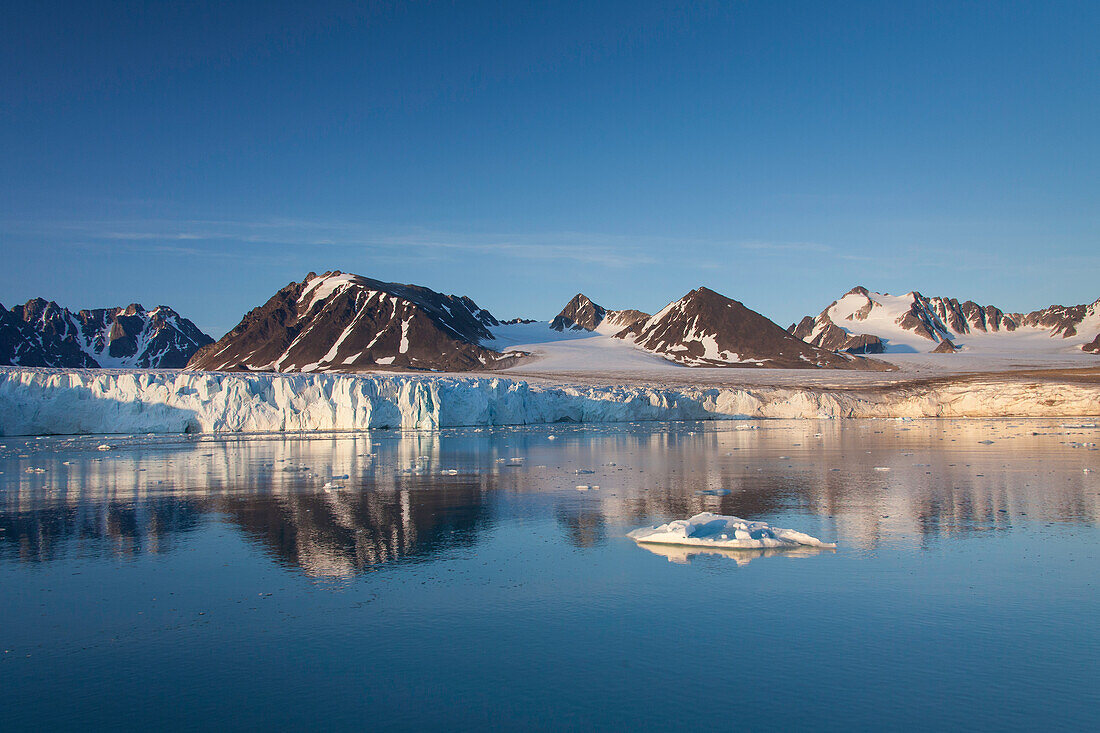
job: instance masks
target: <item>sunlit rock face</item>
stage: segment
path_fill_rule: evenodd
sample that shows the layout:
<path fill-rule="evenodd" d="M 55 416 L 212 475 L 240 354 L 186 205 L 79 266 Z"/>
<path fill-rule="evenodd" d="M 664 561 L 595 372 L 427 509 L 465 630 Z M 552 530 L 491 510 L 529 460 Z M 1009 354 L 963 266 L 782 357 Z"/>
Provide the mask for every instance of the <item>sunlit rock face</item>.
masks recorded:
<path fill-rule="evenodd" d="M 608 310 L 592 301 L 583 294 L 577 294 L 551 322 L 550 328 L 560 332 L 568 330 L 577 331 L 597 331 L 608 334 L 614 334 L 639 322 L 649 318 L 649 314 L 634 309 L 616 310 Z"/>
<path fill-rule="evenodd" d="M 706 288 L 699 288 L 670 304 L 649 319 L 637 323 L 615 336 L 634 342 L 634 346 L 686 366 L 724 366 L 747 367 L 860 369 L 886 371 L 894 368 L 885 363 L 840 353 L 806 343 L 763 316 L 738 302 Z"/>
<path fill-rule="evenodd" d="M 1054 349 L 1081 344 L 1085 351 L 1090 351 L 1085 342 L 1100 330 L 1100 302 L 1069 307 L 1054 305 L 1027 314 L 1006 312 L 992 305 L 982 306 L 972 301 L 941 297 L 927 297 L 915 291 L 899 296 L 873 292 L 860 285 L 829 305 L 816 317 L 807 316 L 788 329 L 793 335 L 817 346 L 856 353 L 885 353 L 909 351 L 926 351 L 934 353 L 955 353 L 963 342 L 968 349 L 978 344 L 985 349 L 1005 348 L 1029 350 Z M 1047 343 L 1035 336 L 1046 336 L 1055 341 Z"/>
<path fill-rule="evenodd" d="M 348 372 L 405 370 L 462 371 L 500 368 L 517 362 L 519 353 L 502 354 L 479 345 L 482 340 L 494 340 L 488 327 L 500 325 L 494 317 L 467 297 L 442 294 L 420 286 L 387 283 L 337 271 L 318 275 L 311 273 L 302 281 L 286 285 L 263 305 L 249 312 L 236 327 L 217 342 L 196 353 L 187 366 L 194 371 Z"/>

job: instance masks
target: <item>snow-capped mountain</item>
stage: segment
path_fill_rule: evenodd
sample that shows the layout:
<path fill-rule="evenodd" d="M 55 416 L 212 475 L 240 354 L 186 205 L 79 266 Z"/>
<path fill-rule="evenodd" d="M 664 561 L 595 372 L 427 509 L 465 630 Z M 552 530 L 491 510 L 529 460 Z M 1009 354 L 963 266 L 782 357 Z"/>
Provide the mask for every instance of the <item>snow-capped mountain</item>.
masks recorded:
<path fill-rule="evenodd" d="M 17 306 L 19 314 L 8 310 L 0 304 L 0 364 L 45 367 L 87 368 L 97 366 L 96 362 L 79 348 L 75 343 L 62 341 L 54 334 L 37 331 L 33 325 L 23 320 L 22 313 L 22 306 Z"/>
<path fill-rule="evenodd" d="M 488 327 L 499 325 L 496 319 L 469 298 L 442 294 L 424 287 L 383 282 L 334 270 L 320 275 L 311 273 L 301 282 L 289 283 L 263 305 L 250 311 L 234 329 L 217 342 L 197 352 L 188 365 L 189 369 L 218 371 L 343 372 L 384 369 L 407 369 L 460 371 L 501 368 L 515 362 L 522 354 L 513 352 L 506 355 L 480 346 L 478 341 L 494 339 Z"/>
<path fill-rule="evenodd" d="M 8 311 L 0 305 L 0 362 L 13 365 L 90 368 L 101 367 L 144 368 L 182 368 L 196 351 L 213 340 L 190 321 L 164 305 L 147 311 L 138 303 L 122 308 L 82 310 L 76 313 L 38 297 Z"/>
<path fill-rule="evenodd" d="M 839 353 L 812 345 L 790 334 L 770 320 L 740 303 L 706 288 L 699 288 L 670 304 L 653 316 L 616 334 L 616 338 L 632 340 L 635 346 L 675 362 L 689 366 L 734 366 L 788 368 L 806 368 L 810 367 L 890 370 L 892 366 L 873 360 Z"/>
<path fill-rule="evenodd" d="M 972 301 L 960 301 L 953 298 L 927 297 L 915 291 L 899 296 L 873 292 L 857 286 L 828 306 L 815 318 L 808 316 L 788 329 L 792 334 L 814 345 L 854 353 L 869 353 L 926 351 L 936 353 L 950 353 L 979 343 L 984 347 L 1007 346 L 1043 348 L 1042 337 L 1047 337 L 1052 348 L 1080 346 L 1100 330 L 1100 299 L 1092 304 L 1069 307 L 1053 306 L 1027 314 L 1007 313 L 992 305 L 982 306 Z"/>
<path fill-rule="evenodd" d="M 587 296 L 578 292 L 551 322 L 550 328 L 561 333 L 567 329 L 576 331 L 585 330 L 613 334 L 638 322 L 649 318 L 649 314 L 634 309 L 618 310 L 608 310 L 590 300 Z"/>

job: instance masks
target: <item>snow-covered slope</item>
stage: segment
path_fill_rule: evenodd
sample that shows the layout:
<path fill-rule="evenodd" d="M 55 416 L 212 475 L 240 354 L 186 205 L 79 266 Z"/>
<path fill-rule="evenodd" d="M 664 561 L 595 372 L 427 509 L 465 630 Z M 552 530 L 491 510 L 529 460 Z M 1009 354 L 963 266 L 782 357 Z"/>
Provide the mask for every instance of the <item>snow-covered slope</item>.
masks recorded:
<path fill-rule="evenodd" d="M 207 370 L 301 372 L 328 371 L 344 372 L 401 369 L 461 371 L 497 368 L 515 362 L 517 354 L 503 355 L 478 344 L 493 337 L 488 327 L 499 325 L 495 318 L 467 297 L 446 295 L 419 286 L 387 283 L 337 271 L 317 275 L 311 272 L 301 283 L 291 283 L 277 292 L 264 306 L 254 309 L 225 337 L 196 354 L 188 364 L 188 369 Z"/>
<path fill-rule="evenodd" d="M 372 428 L 434 429 L 457 426 L 717 419 L 757 417 L 801 418 L 884 417 L 1093 416 L 1100 412 L 1100 384 L 1079 382 L 1033 382 L 990 379 L 941 384 L 921 381 L 893 388 L 831 389 L 788 387 L 661 388 L 642 386 L 552 387 L 505 379 L 449 376 L 238 373 L 188 372 L 65 371 L 0 367 L 0 435 L 293 431 L 308 430 L 358 430 Z"/>
<path fill-rule="evenodd" d="M 652 317 L 616 334 L 616 338 L 632 341 L 636 347 L 686 366 L 733 366 L 787 368 L 826 368 L 888 370 L 890 365 L 872 360 L 838 353 L 809 344 L 790 334 L 768 319 L 738 302 L 706 288 L 699 288 L 670 304 Z"/>
<path fill-rule="evenodd" d="M 75 313 L 53 302 L 38 298 L 7 311 L 0 305 L 0 363 L 28 366 L 176 368 L 184 366 L 196 350 L 214 341 L 187 319 L 164 305 L 147 311 L 139 303 L 120 308 L 82 310 Z"/>
<path fill-rule="evenodd" d="M 788 330 L 813 345 L 856 353 L 904 353 L 921 352 L 952 353 L 960 348 L 993 351 L 1051 351 L 1079 349 L 1100 331 L 1100 302 L 1072 307 L 1054 306 L 1027 314 L 1007 313 L 996 307 L 950 298 L 926 297 L 915 291 L 901 296 L 872 292 L 863 287 L 856 287 L 828 306 L 815 318 L 807 316 Z"/>

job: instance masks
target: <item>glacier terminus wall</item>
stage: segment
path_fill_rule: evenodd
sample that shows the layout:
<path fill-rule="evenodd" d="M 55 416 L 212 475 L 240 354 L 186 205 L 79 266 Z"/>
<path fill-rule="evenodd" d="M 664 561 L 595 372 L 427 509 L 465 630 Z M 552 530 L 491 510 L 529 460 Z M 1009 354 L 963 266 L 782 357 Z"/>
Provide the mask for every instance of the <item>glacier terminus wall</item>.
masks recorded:
<path fill-rule="evenodd" d="M 0 435 L 222 432 L 267 432 L 382 429 L 432 430 L 444 427 L 607 422 L 769 418 L 955 417 L 1090 416 L 1100 414 L 1100 386 L 1092 384 L 985 380 L 954 384 L 842 389 L 790 387 L 755 387 L 549 386 L 515 379 L 432 375 L 377 375 L 241 373 L 177 371 L 32 369 L 12 367 L 0 369 Z"/>

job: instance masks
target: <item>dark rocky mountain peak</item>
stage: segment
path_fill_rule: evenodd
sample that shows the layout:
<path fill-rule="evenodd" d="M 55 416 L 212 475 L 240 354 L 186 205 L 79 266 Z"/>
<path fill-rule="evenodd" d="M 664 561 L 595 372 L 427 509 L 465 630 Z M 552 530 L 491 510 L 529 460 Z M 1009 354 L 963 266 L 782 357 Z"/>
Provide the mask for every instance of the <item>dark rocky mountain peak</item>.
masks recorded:
<path fill-rule="evenodd" d="M 239 371 L 321 371 L 348 372 L 397 369 L 463 371 L 500 368 L 514 363 L 522 355 L 517 352 L 502 354 L 479 345 L 494 338 L 489 328 L 500 323 L 468 297 L 442 294 L 421 286 L 385 282 L 332 270 L 321 275 L 310 273 L 302 282 L 293 282 L 278 291 L 263 305 L 252 310 L 222 339 L 197 353 L 188 365 L 189 369 Z"/>
<path fill-rule="evenodd" d="M 618 338 L 631 339 L 636 346 L 675 362 L 689 366 L 718 366 L 808 368 L 815 367 L 857 369 L 890 370 L 892 366 L 873 360 L 839 353 L 808 344 L 760 314 L 734 300 L 702 286 L 670 304 L 653 316 L 617 334 Z"/>
<path fill-rule="evenodd" d="M 641 311 L 632 309 L 616 310 L 608 310 L 592 301 L 586 295 L 578 293 L 551 322 L 551 328 L 560 332 L 567 330 L 580 331 L 592 331 L 599 330 L 605 333 L 613 333 L 633 325 L 639 321 L 647 319 L 649 315 Z"/>
<path fill-rule="evenodd" d="M 133 303 L 125 308 L 87 309 L 74 313 L 52 301 L 35 298 L 0 315 L 0 362 L 13 365 L 77 368 L 113 367 L 135 368 L 181 368 L 199 348 L 214 341 L 189 321 L 165 305 L 147 312 L 140 304 Z"/>
<path fill-rule="evenodd" d="M 596 329 L 604 319 L 607 311 L 602 307 L 596 304 L 583 294 L 577 293 L 551 322 L 552 329 L 560 332 L 566 330 L 585 330 L 592 331 Z"/>

